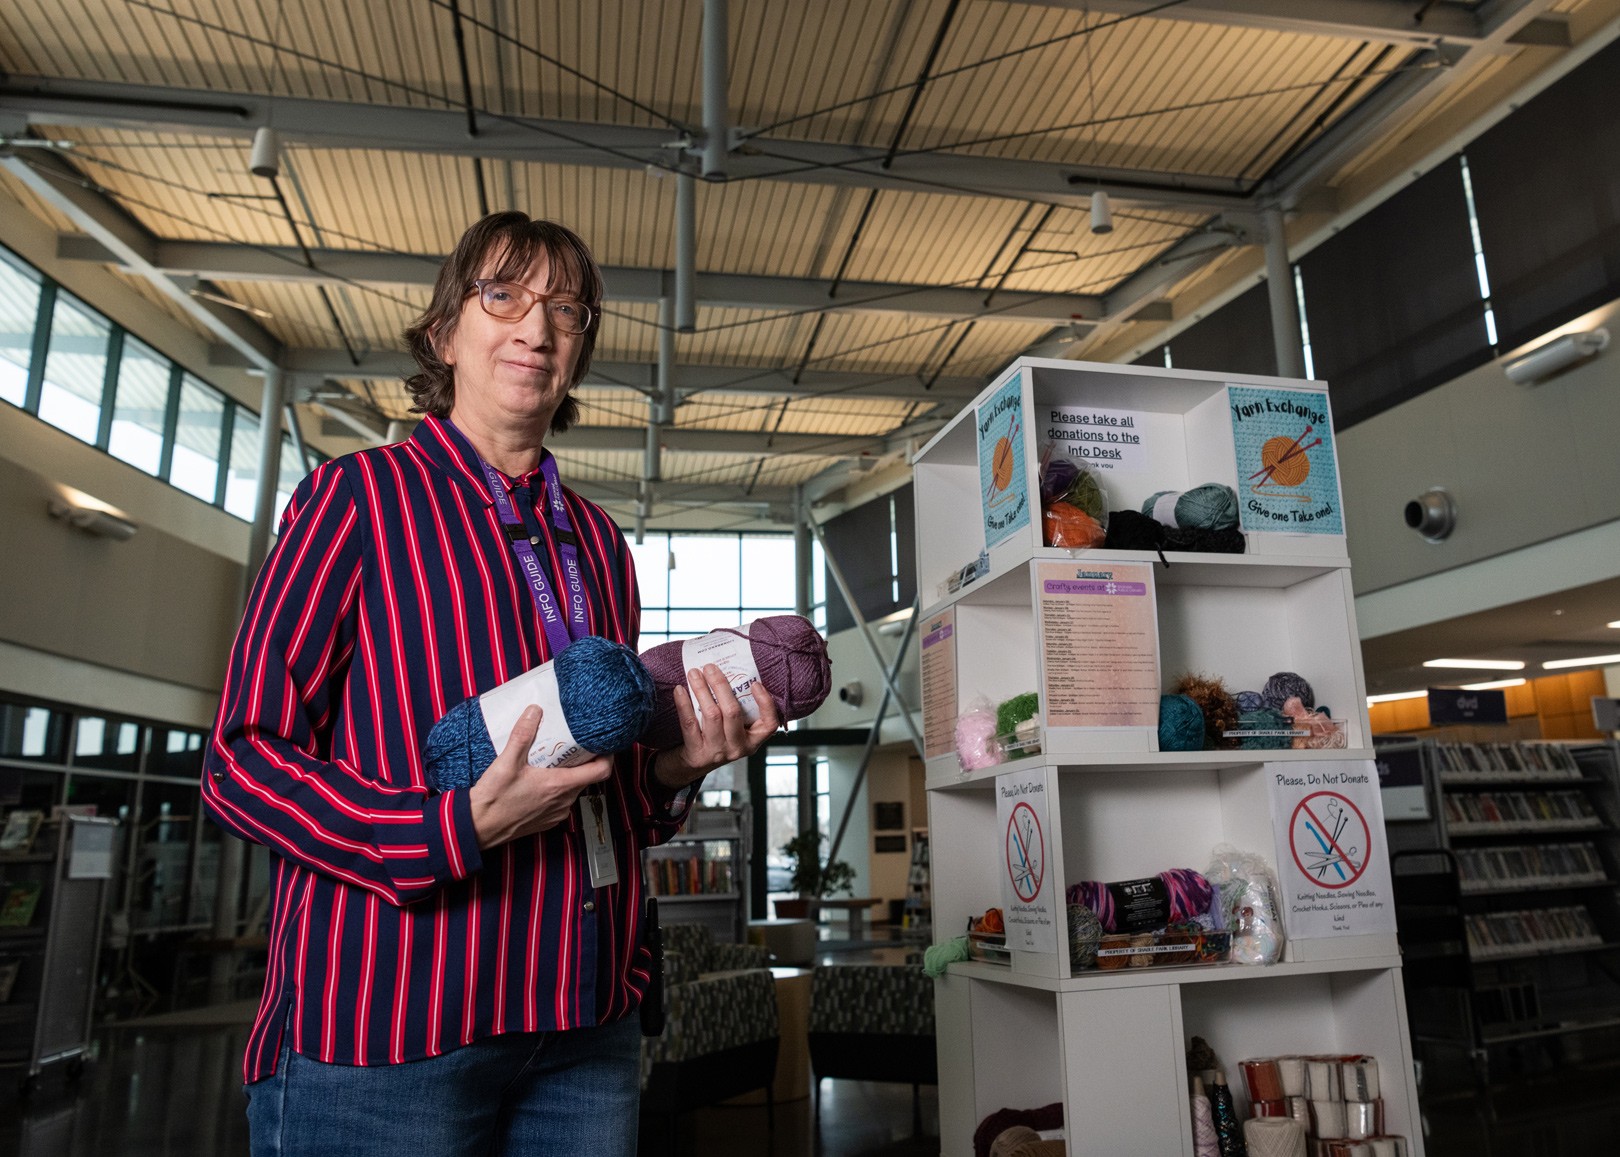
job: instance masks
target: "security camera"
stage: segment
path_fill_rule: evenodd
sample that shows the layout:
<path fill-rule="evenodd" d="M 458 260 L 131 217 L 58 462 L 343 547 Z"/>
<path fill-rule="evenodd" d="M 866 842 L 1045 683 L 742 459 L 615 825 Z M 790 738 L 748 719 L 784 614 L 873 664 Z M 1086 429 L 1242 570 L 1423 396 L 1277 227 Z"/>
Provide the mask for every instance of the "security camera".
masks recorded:
<path fill-rule="evenodd" d="M 1448 491 L 1441 487 L 1433 487 L 1405 505 L 1404 517 L 1407 525 L 1418 532 L 1429 543 L 1441 543 L 1456 529 L 1457 510 L 1455 501 Z"/>
<path fill-rule="evenodd" d="M 840 687 L 838 693 L 840 701 L 852 707 L 857 707 L 861 705 L 863 700 L 863 691 L 862 684 L 858 681 L 853 681 Z"/>

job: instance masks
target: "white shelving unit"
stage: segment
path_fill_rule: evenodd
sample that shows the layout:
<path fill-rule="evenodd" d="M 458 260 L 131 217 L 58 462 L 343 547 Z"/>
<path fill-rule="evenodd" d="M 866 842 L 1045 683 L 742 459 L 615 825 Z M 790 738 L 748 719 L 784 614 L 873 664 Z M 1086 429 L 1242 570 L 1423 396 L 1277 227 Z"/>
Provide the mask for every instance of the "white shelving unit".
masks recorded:
<path fill-rule="evenodd" d="M 1051 405 L 1086 406 L 1136 414 L 1144 455 L 1134 472 L 1102 475 L 1110 509 L 1138 507 L 1150 493 L 1217 481 L 1238 488 L 1226 387 L 1322 390 L 1321 383 L 1020 358 L 915 457 L 919 586 L 931 616 L 954 607 L 958 712 L 981 694 L 994 702 L 1044 686 L 1038 567 L 1044 562 L 1151 563 L 1155 574 L 1161 679 L 1166 686 L 1185 670 L 1219 674 L 1230 688 L 1259 687 L 1274 671 L 1299 671 L 1347 728 L 1347 750 L 1159 752 L 1152 728 L 1049 728 L 1042 694 L 1042 754 L 964 775 L 953 752 L 927 760 L 936 941 L 959 935 L 969 918 L 1000 904 L 1003 846 L 994 789 L 999 774 L 1048 768 L 1046 877 L 1060 882 L 1141 878 L 1177 865 L 1202 869 L 1214 844 L 1226 842 L 1275 860 L 1268 775 L 1308 770 L 1312 762 L 1373 758 L 1344 535 L 1250 532 L 1245 555 L 1167 554 L 1103 550 L 1072 551 L 1041 546 L 1037 448 L 1040 423 Z M 1070 971 L 1065 945 L 1056 954 L 1013 951 L 1011 964 L 955 964 L 937 986 L 942 1154 L 966 1156 L 976 1124 L 993 1111 L 1063 1102 L 1070 1154 L 1193 1154 L 1184 1052 L 1190 1036 L 1204 1036 L 1232 1069 L 1243 1058 L 1291 1053 L 1367 1053 L 1382 1064 L 1387 1132 L 1404 1134 L 1417 1157 L 1423 1152 L 1396 937 L 1383 934 L 1294 941 L 1279 965 Z M 1023 455 L 1032 507 L 1030 525 L 988 550 L 989 573 L 959 591 L 944 593 L 945 582 L 985 549 L 975 411 L 1014 380 L 1021 388 Z"/>

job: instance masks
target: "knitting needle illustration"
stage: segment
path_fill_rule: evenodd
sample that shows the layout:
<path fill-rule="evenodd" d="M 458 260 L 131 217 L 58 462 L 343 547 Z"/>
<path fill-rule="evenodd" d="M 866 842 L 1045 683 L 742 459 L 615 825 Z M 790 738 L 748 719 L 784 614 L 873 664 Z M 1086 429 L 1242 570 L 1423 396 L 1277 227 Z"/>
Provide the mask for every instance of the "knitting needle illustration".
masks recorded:
<path fill-rule="evenodd" d="M 1304 825 L 1322 848 L 1322 852 L 1320 856 L 1312 854 L 1310 858 L 1319 862 L 1315 865 L 1319 879 L 1323 877 L 1328 867 L 1333 867 L 1342 882 L 1347 880 L 1340 858 L 1334 855 L 1329 844 L 1308 820 Z"/>

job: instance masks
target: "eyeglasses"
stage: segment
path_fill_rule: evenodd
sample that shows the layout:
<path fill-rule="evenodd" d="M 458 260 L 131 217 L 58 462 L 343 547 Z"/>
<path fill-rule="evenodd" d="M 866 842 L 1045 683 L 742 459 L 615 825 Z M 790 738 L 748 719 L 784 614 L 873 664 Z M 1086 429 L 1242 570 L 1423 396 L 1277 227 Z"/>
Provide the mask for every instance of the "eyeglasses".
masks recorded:
<path fill-rule="evenodd" d="M 538 294 L 519 284 L 491 279 L 477 279 L 472 284 L 472 290 L 478 293 L 481 306 L 489 316 L 508 321 L 518 321 L 525 317 L 538 302 L 543 304 L 550 324 L 561 332 L 573 335 L 585 334 L 592 319 L 591 308 L 573 298 Z"/>

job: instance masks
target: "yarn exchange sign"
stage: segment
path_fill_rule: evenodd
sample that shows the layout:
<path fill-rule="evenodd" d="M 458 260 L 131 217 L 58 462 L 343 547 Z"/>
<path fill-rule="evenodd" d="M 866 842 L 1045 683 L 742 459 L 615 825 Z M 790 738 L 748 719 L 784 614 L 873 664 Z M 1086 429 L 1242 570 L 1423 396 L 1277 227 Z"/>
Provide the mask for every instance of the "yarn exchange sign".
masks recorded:
<path fill-rule="evenodd" d="M 1229 386 L 1227 391 L 1236 460 L 1241 529 L 1247 531 L 1343 535 L 1344 529 L 1328 401 L 1326 391 Z"/>

